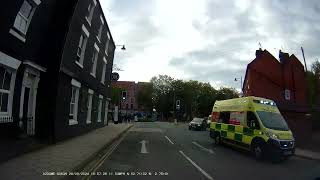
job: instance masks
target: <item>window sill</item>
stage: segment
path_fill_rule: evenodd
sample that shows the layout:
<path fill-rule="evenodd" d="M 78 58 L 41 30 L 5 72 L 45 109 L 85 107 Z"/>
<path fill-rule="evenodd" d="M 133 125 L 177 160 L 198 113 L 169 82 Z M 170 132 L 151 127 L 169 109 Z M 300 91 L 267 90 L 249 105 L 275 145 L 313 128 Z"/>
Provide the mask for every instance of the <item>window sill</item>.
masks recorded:
<path fill-rule="evenodd" d="M 108 57 L 108 53 L 109 52 L 105 51 L 106 56 Z"/>
<path fill-rule="evenodd" d="M 22 36 L 14 30 L 12 29 L 10 29 L 9 33 L 11 34 L 23 42 L 27 42 L 26 41 L 25 37 Z"/>
<path fill-rule="evenodd" d="M 97 35 L 96 37 L 99 43 L 101 43 L 101 41 L 99 37 Z"/>
<path fill-rule="evenodd" d="M 89 74 L 94 77 L 95 78 L 96 78 L 95 74 L 91 73 Z"/>
<path fill-rule="evenodd" d="M 69 125 L 74 125 L 78 124 L 78 121 L 74 120 L 75 119 L 70 119 L 69 121 Z"/>
<path fill-rule="evenodd" d="M 87 124 L 91 124 L 91 121 L 86 121 Z"/>
<path fill-rule="evenodd" d="M 89 17 L 85 17 L 86 20 L 89 25 L 90 27 L 91 25 L 91 21 L 87 18 Z"/>
<path fill-rule="evenodd" d="M 80 67 L 83 68 L 83 65 L 77 61 L 74 62 Z"/>
<path fill-rule="evenodd" d="M 98 123 L 102 122 L 102 120 L 97 120 Z"/>

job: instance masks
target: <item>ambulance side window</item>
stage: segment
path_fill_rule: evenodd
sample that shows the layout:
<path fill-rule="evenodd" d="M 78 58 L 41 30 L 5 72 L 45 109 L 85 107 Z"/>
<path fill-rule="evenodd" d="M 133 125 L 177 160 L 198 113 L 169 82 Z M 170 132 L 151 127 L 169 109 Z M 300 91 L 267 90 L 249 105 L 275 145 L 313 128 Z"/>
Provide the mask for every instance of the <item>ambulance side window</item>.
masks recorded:
<path fill-rule="evenodd" d="M 260 128 L 257 117 L 256 116 L 253 112 L 249 111 L 247 113 L 247 126 L 253 129 L 260 129 Z"/>
<path fill-rule="evenodd" d="M 230 116 L 230 112 L 220 112 L 219 121 L 219 122 L 228 124 L 229 122 Z"/>

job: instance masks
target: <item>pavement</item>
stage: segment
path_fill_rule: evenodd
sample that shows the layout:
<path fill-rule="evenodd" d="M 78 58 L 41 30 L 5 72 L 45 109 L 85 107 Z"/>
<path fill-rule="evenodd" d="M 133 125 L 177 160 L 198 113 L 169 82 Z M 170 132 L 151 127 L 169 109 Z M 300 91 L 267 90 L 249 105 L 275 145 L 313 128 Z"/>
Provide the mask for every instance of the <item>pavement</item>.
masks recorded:
<path fill-rule="evenodd" d="M 320 153 L 318 152 L 312 151 L 305 149 L 296 148 L 295 155 L 303 158 L 306 158 L 314 160 L 319 160 L 320 162 Z"/>
<path fill-rule="evenodd" d="M 0 169 L 1 179 L 11 180 L 12 179 L 18 180 L 55 179 L 60 179 L 64 176 L 51 176 L 46 174 L 61 172 L 65 172 L 68 173 L 73 171 L 88 161 L 107 145 L 116 139 L 133 125 L 131 124 L 126 124 L 110 124 L 107 126 L 94 130 L 89 133 L 43 148 L 39 150 L 28 153 L 0 164 Z"/>
<path fill-rule="evenodd" d="M 93 179 L 173 179 L 201 179 L 205 180 L 228 179 L 269 179 L 288 179 L 292 180 L 297 179 L 313 179 L 320 178 L 320 165 L 319 161 L 293 156 L 287 160 L 280 163 L 273 163 L 269 161 L 258 161 L 253 158 L 250 153 L 242 151 L 223 145 L 214 145 L 207 131 L 189 131 L 186 124 L 178 124 L 159 122 L 141 122 L 134 125 L 106 158 L 103 162 L 98 165 L 95 172 L 90 178 Z"/>

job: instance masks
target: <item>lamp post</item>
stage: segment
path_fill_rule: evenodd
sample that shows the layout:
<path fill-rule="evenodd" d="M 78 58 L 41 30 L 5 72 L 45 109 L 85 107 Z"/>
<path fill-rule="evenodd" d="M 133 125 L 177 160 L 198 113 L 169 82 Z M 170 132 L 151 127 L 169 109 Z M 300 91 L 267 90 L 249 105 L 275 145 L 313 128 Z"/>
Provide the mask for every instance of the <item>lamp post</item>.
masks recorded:
<path fill-rule="evenodd" d="M 117 121 L 119 121 L 119 116 L 118 112 L 122 113 L 121 112 L 121 102 L 122 104 L 121 98 L 122 100 L 121 96 L 122 96 L 120 93 L 119 98 L 118 100 L 115 100 L 114 105 L 114 122 L 117 116 Z M 122 71 L 121 69 L 115 66 L 114 65 L 116 64 L 112 64 L 112 71 Z M 125 45 L 115 45 L 115 49 L 117 46 L 121 46 L 122 47 L 121 50 L 126 50 Z M 116 101 L 118 101 L 118 105 L 116 110 L 116 108 L 115 103 L 116 105 Z M 115 80 L 116 82 L 119 78 L 119 74 L 115 73 L 117 74 L 117 80 Z M 112 73 L 111 73 L 112 75 L 114 74 Z M 109 84 L 108 87 L 110 87 Z"/>
<path fill-rule="evenodd" d="M 117 46 L 121 46 L 121 50 L 126 50 L 126 49 L 125 45 L 115 45 L 117 48 Z"/>
<path fill-rule="evenodd" d="M 240 79 L 240 84 L 241 82 L 240 87 L 241 93 L 240 91 L 241 94 L 239 95 L 243 96 L 242 83 L 242 76 L 239 78 L 235 78 L 234 81 L 239 81 Z"/>

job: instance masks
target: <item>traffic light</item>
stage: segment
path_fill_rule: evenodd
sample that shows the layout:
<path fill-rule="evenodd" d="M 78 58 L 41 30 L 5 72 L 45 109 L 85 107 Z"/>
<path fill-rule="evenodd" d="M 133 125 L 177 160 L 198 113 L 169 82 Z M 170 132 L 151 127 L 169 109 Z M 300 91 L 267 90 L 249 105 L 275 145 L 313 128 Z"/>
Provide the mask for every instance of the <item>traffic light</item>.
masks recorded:
<path fill-rule="evenodd" d="M 127 94 L 127 92 L 126 91 L 122 91 L 122 100 L 126 100 Z"/>
<path fill-rule="evenodd" d="M 176 109 L 178 109 L 179 111 L 180 107 L 180 100 L 176 100 Z"/>

